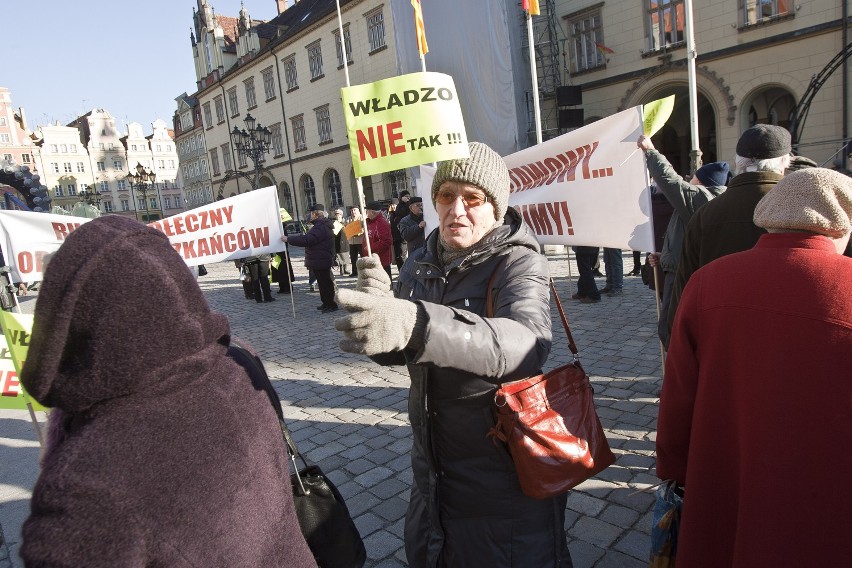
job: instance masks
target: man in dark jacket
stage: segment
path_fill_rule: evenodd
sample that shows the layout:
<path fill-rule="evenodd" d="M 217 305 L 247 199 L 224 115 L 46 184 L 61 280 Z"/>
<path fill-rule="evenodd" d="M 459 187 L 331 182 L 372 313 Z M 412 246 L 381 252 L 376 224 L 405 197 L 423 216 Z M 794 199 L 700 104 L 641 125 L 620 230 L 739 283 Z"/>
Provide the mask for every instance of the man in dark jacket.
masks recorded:
<path fill-rule="evenodd" d="M 409 204 L 409 209 L 410 213 L 399 222 L 399 231 L 405 243 L 406 241 L 408 254 L 425 245 L 425 230 L 426 224 L 423 217 L 422 202 L 422 198 L 418 197 L 411 197 Z"/>
<path fill-rule="evenodd" d="M 791 143 L 790 133 L 785 128 L 772 125 L 760 124 L 746 130 L 739 139 L 736 148 L 736 174 L 724 193 L 696 211 L 688 223 L 667 319 L 671 330 L 681 294 L 692 273 L 711 261 L 726 255 L 752 248 L 766 231 L 753 223 L 753 216 L 756 205 L 781 179 L 790 161 Z"/>
<path fill-rule="evenodd" d="M 322 302 L 317 308 L 323 313 L 335 312 L 339 307 L 334 300 L 334 283 L 331 269 L 334 263 L 335 255 L 334 222 L 327 218 L 324 206 L 318 203 L 311 206 L 309 222 L 314 226 L 305 234 L 301 235 L 282 236 L 281 240 L 298 247 L 305 247 L 305 266 L 314 272 L 319 288 L 320 297 Z"/>
<path fill-rule="evenodd" d="M 390 280 L 373 258 L 359 259 L 358 290 L 338 290 L 338 303 L 351 313 L 334 324 L 345 335 L 340 347 L 345 351 L 364 354 L 383 364 L 407 364 L 410 376 L 409 417 L 413 431 L 412 467 L 413 481 L 404 533 L 408 566 L 555 568 L 571 566 L 563 527 L 567 495 L 538 500 L 522 494 L 513 462 L 504 444 L 494 442 L 487 435 L 494 422 L 492 408 L 496 385 L 538 373 L 548 358 L 552 340 L 548 282 L 550 275 L 547 260 L 538 252 L 540 246 L 515 209 L 508 208 L 509 176 L 504 160 L 485 144 L 470 143 L 470 158 L 443 162 L 436 171 L 431 193 L 439 218 L 439 227 L 430 233 L 425 246 L 411 252 L 400 275 L 396 299 L 389 291 Z M 492 318 L 486 318 L 487 289 L 493 275 Z"/>
<path fill-rule="evenodd" d="M 645 152 L 648 170 L 658 189 L 667 199 L 674 210 L 667 227 L 661 251 L 653 254 L 648 258 L 652 266 L 659 265 L 663 272 L 663 290 L 658 325 L 658 335 L 664 346 L 668 346 L 670 331 L 667 315 L 676 273 L 681 254 L 685 229 L 687 224 L 697 209 L 723 192 L 727 186 L 729 175 L 729 166 L 724 162 L 715 162 L 706 164 L 697 170 L 692 179 L 688 183 L 677 173 L 665 157 L 655 149 L 650 138 L 644 135 L 639 137 L 636 145 Z"/>

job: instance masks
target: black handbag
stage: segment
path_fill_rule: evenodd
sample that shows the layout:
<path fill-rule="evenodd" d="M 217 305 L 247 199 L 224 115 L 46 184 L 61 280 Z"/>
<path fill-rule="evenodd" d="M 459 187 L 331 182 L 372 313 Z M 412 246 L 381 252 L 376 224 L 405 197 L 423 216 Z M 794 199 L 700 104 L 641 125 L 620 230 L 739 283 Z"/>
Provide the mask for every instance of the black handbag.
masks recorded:
<path fill-rule="evenodd" d="M 284 420 L 280 400 L 259 360 L 242 346 L 232 343 L 228 351 L 229 356 L 246 369 L 256 389 L 266 393 L 277 415 L 289 456 L 294 466 L 295 473 L 290 476 L 290 482 L 293 492 L 296 513 L 301 530 L 313 554 L 319 568 L 360 568 L 366 563 L 366 551 L 361 537 L 353 521 L 343 498 L 337 488 L 317 465 L 310 465 L 300 453 Z M 300 471 L 296 461 L 298 457 L 304 466 Z"/>

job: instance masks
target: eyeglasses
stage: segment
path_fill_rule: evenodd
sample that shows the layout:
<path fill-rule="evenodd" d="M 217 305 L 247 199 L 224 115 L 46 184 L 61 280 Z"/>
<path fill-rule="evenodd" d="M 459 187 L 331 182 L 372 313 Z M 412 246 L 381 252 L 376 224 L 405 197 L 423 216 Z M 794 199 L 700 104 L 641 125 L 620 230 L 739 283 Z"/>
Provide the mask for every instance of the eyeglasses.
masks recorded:
<path fill-rule="evenodd" d="M 466 207 L 476 207 L 488 202 L 488 198 L 484 193 L 474 192 L 469 192 L 457 193 L 448 189 L 438 190 L 435 199 L 436 203 L 444 205 L 452 205 L 460 197 Z"/>

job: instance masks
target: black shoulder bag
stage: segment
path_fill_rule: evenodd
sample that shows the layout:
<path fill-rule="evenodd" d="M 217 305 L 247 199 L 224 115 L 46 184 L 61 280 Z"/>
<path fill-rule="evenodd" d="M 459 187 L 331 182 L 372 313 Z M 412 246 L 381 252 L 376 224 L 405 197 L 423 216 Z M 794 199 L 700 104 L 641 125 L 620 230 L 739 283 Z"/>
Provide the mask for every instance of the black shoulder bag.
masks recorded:
<path fill-rule="evenodd" d="M 255 388 L 266 393 L 276 413 L 295 473 L 290 476 L 296 512 L 301 530 L 320 568 L 361 568 L 366 562 L 366 552 L 363 542 L 341 495 L 336 487 L 317 465 L 309 465 L 300 453 L 284 420 L 280 400 L 261 362 L 242 346 L 231 343 L 227 354 L 247 371 Z M 304 468 L 299 470 L 296 459 L 301 459 Z"/>

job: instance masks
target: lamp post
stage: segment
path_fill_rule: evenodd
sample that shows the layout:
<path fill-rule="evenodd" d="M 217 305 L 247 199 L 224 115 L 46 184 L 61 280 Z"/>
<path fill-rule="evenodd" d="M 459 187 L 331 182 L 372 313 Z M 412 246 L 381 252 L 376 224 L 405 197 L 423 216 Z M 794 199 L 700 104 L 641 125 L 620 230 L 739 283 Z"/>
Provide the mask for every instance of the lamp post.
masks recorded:
<path fill-rule="evenodd" d="M 101 193 L 95 188 L 95 184 L 89 189 L 82 189 L 78 194 L 80 200 L 88 205 L 92 205 L 99 209 L 102 200 Z"/>
<path fill-rule="evenodd" d="M 154 184 L 156 177 L 156 173 L 152 170 L 146 169 L 141 163 L 137 163 L 134 174 L 132 170 L 127 176 L 132 189 L 141 192 L 145 211 L 144 222 L 150 222 L 149 206 L 147 199 L 147 194 L 149 190 L 149 183 Z M 134 203 L 137 219 L 138 221 L 138 207 Z M 135 201 L 136 197 L 132 192 Z"/>
<path fill-rule="evenodd" d="M 244 117 L 245 129 L 240 130 L 236 125 L 230 133 L 231 141 L 234 147 L 240 155 L 251 159 L 254 166 L 254 179 L 252 189 L 257 189 L 259 182 L 260 172 L 262 168 L 261 164 L 263 157 L 269 150 L 271 144 L 272 132 L 266 127 L 256 122 L 256 119 L 249 114 Z"/>

